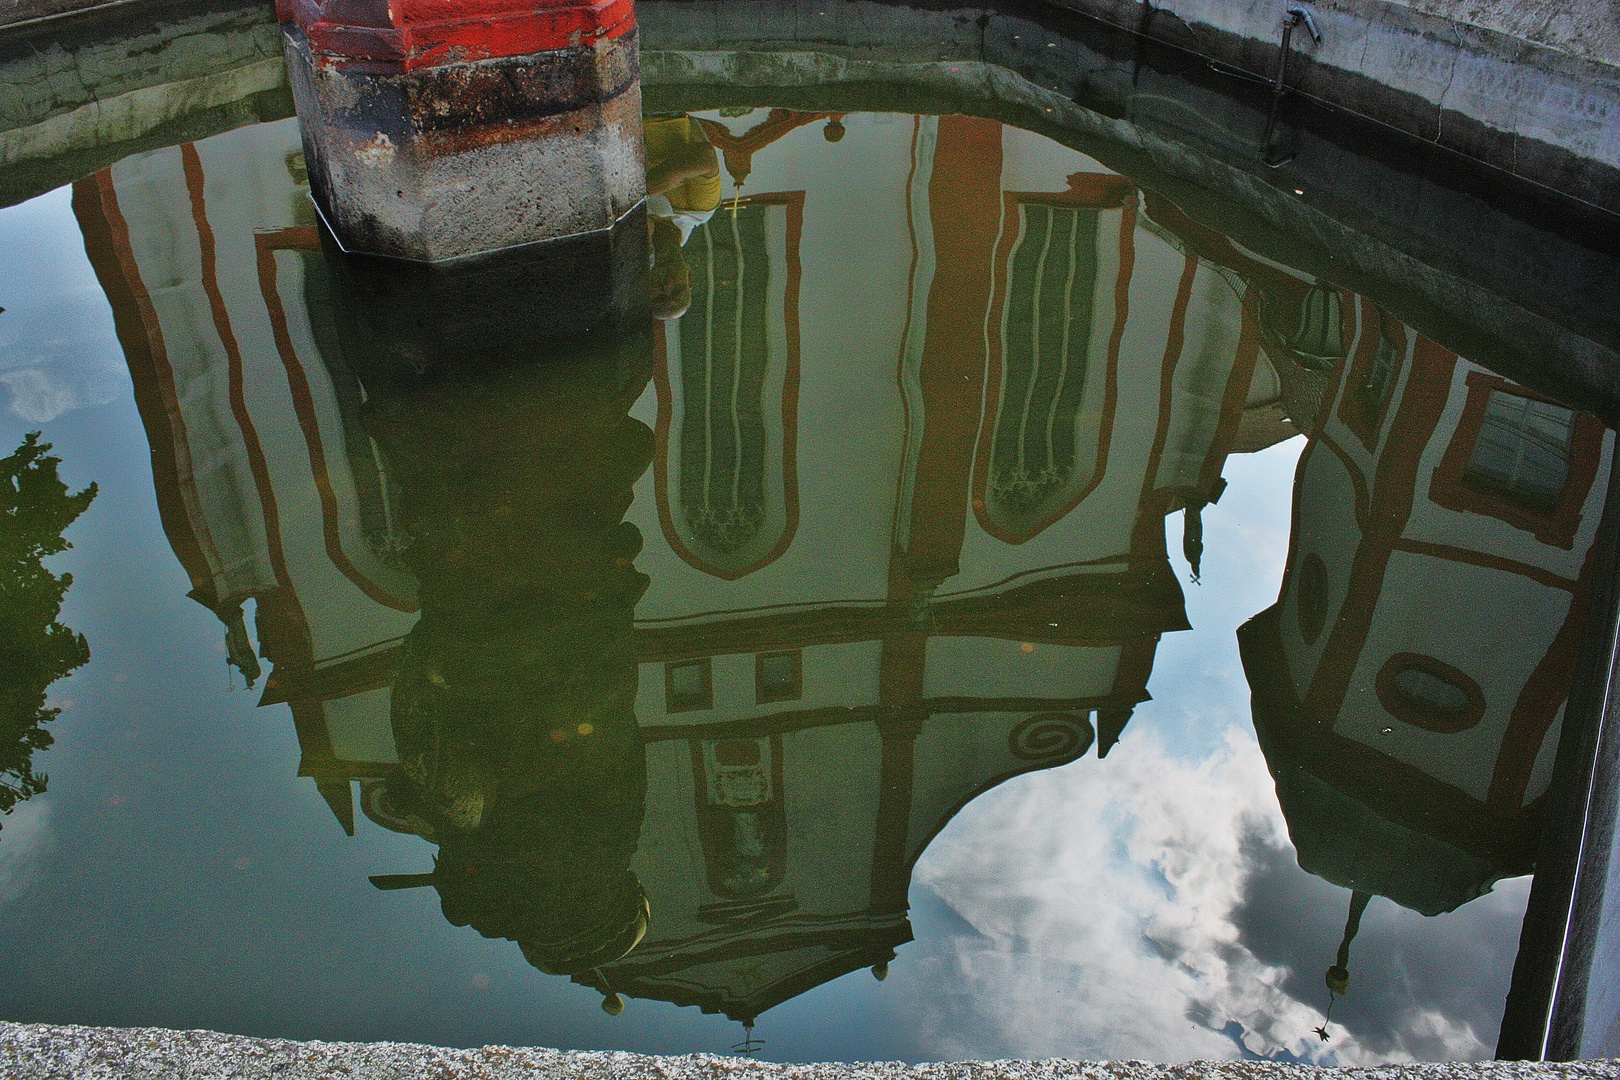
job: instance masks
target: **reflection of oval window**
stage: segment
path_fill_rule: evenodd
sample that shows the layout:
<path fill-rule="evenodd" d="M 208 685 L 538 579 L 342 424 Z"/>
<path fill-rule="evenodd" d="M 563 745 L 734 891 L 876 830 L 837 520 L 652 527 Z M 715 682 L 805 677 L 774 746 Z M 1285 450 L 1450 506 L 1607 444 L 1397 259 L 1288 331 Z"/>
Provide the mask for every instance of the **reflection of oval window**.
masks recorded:
<path fill-rule="evenodd" d="M 1320 556 L 1312 552 L 1302 560 L 1296 598 L 1297 613 L 1300 629 L 1306 644 L 1314 644 L 1323 629 L 1326 617 L 1328 601 L 1328 584 L 1325 566 Z"/>
<path fill-rule="evenodd" d="M 1477 683 L 1462 671 L 1434 658 L 1412 653 L 1401 653 L 1390 657 L 1377 675 L 1376 688 L 1379 699 L 1387 711 L 1401 721 L 1428 730 L 1443 733 L 1456 733 L 1470 728 L 1479 722 L 1485 710 L 1484 696 Z"/>

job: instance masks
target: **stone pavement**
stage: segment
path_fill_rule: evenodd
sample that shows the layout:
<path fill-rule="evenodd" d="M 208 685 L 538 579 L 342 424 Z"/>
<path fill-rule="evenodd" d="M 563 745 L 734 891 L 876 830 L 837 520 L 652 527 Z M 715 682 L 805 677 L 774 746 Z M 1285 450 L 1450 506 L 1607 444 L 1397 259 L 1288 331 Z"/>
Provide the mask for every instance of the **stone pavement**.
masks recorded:
<path fill-rule="evenodd" d="M 1521 1062 L 1433 1063 L 1338 1069 L 1255 1061 L 1192 1062 L 1172 1066 L 1133 1061 L 1095 1063 L 1059 1060 L 937 1063 L 933 1064 L 871 1063 L 776 1064 L 737 1057 L 702 1055 L 659 1057 L 619 1052 L 576 1052 L 495 1046 L 461 1050 L 400 1043 L 298 1042 L 156 1028 L 125 1029 L 0 1023 L 0 1076 L 8 1080 L 369 1080 L 613 1080 L 1303 1080 L 1581 1080 L 1620 1077 L 1620 1062 L 1533 1063 Z"/>

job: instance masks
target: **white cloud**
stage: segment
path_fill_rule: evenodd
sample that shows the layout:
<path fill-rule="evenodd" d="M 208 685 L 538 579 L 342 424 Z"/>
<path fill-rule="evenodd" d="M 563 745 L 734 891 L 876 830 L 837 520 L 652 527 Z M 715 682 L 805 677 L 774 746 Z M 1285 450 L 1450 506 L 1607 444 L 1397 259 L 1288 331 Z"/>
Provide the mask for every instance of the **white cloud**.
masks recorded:
<path fill-rule="evenodd" d="M 70 361 L 58 361 L 36 366 L 0 369 L 0 383 L 9 391 L 11 411 L 30 424 L 46 423 L 76 408 L 105 404 L 115 400 L 122 388 L 113 373 L 75 364 Z"/>
<path fill-rule="evenodd" d="M 1281 989 L 1291 970 L 1262 962 L 1242 943 L 1235 915 L 1243 902 L 1257 844 L 1297 871 L 1263 757 L 1250 734 L 1233 725 L 1217 752 L 1196 762 L 1173 758 L 1152 727 L 1135 728 L 1108 757 L 1019 778 L 980 798 L 958 816 L 919 861 L 914 879 L 950 907 L 974 931 L 932 935 L 914 973 L 940 989 L 915 998 L 929 1014 L 918 1018 L 928 1053 L 946 1058 L 984 1052 L 987 1036 L 997 1052 L 1019 1057 L 1146 1058 L 1163 1061 L 1237 1056 L 1237 1024 L 1244 1048 L 1263 1057 L 1283 1052 L 1346 1065 L 1405 1056 L 1398 1050 L 1370 1051 L 1335 1024 L 1326 1044 L 1311 1033 L 1322 1014 Z M 1479 1040 L 1437 1014 L 1416 1016 L 1418 1043 L 1444 1043 L 1449 1056 L 1480 1056 Z"/>
<path fill-rule="evenodd" d="M 51 809 L 48 799 L 37 797 L 18 804 L 9 815 L 0 816 L 0 905 L 20 898 L 38 879 L 40 858 L 53 842 L 54 833 L 51 827 Z"/>

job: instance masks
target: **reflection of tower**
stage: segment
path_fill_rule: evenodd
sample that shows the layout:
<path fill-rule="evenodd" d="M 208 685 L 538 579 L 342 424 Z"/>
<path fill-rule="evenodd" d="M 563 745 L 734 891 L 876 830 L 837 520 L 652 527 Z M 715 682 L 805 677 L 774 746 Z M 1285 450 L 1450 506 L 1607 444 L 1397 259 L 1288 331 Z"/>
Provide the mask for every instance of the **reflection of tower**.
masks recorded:
<path fill-rule="evenodd" d="M 1361 896 L 1375 893 L 1428 916 L 1451 910 L 1487 891 L 1498 878 L 1530 872 L 1590 582 L 1590 550 L 1603 495 L 1592 481 L 1611 453 L 1612 440 L 1594 420 L 1473 367 L 1361 300 L 1344 303 L 1344 354 L 1319 409 L 1296 475 L 1294 534 L 1279 601 L 1238 631 L 1258 731 L 1302 867 Z"/>
<path fill-rule="evenodd" d="M 397 775 L 372 785 L 364 806 L 379 823 L 421 834 L 440 846 L 432 873 L 379 879 L 379 886 L 433 885 L 449 922 L 518 942 L 529 962 L 550 973 L 583 975 L 633 949 L 647 928 L 646 898 L 630 866 L 644 810 L 647 773 L 634 710 L 637 680 L 631 615 L 648 579 L 631 565 L 642 544 L 638 529 L 622 520 L 634 482 L 651 459 L 651 431 L 625 414 L 648 381 L 648 330 L 614 325 L 621 313 L 602 311 L 605 326 L 577 328 L 581 297 L 550 311 L 529 292 L 512 302 L 514 282 L 564 280 L 565 253 L 550 245 L 455 270 L 419 274 L 330 254 L 333 288 L 327 299 L 339 348 L 366 388 L 363 421 L 398 487 L 405 563 L 419 582 L 422 614 L 399 653 L 392 693 L 392 730 L 400 761 Z M 436 337 L 416 331 L 412 318 L 443 328 Z M 621 1007 L 610 987 L 603 987 L 606 1009 Z M 610 280 L 580 283 L 610 290 Z"/>

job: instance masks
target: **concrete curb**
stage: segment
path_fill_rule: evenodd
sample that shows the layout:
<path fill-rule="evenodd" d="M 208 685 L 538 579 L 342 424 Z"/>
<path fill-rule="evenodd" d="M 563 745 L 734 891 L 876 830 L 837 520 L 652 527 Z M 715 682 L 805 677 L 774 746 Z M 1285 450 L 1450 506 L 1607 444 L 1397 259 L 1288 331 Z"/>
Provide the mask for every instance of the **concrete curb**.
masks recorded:
<path fill-rule="evenodd" d="M 472 1049 L 452 1049 L 401 1043 L 299 1042 L 157 1028 L 116 1028 L 0 1023 L 0 1074 L 11 1080 L 213 1080 L 311 1080 L 342 1077 L 346 1080 L 400 1080 L 431 1077 L 435 1080 L 583 1080 L 989 1080 L 1387 1080 L 1539 1080 L 1543 1078 L 1608 1078 L 1620 1076 L 1620 1062 L 1531 1063 L 1521 1062 L 1419 1063 L 1375 1067 L 1331 1068 L 1261 1061 L 1201 1061 L 1170 1065 L 1138 1061 L 1084 1062 L 1063 1060 L 936 1063 L 932 1064 L 874 1063 L 781 1064 L 713 1055 L 665 1057 L 618 1052 L 585 1052 L 494 1046 Z"/>

